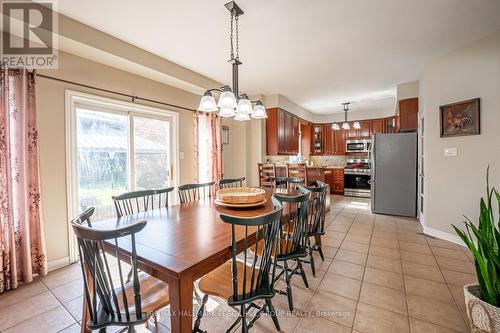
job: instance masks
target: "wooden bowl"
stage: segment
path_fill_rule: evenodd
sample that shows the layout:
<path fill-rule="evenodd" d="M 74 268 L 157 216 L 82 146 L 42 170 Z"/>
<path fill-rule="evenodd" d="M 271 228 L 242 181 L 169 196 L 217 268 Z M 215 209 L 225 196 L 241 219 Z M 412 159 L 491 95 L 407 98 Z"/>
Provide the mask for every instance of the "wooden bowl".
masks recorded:
<path fill-rule="evenodd" d="M 257 188 L 241 187 L 242 188 L 228 188 L 220 189 L 217 193 L 217 200 L 225 203 L 234 204 L 250 204 L 260 202 L 265 200 L 265 190 Z"/>

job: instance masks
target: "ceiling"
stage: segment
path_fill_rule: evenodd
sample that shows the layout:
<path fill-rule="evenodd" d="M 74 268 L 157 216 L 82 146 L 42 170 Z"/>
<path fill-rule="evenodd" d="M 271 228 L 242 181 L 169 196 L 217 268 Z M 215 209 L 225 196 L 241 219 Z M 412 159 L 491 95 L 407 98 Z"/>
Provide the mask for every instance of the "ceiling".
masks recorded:
<path fill-rule="evenodd" d="M 426 62 L 461 45 L 500 29 L 500 1 L 496 0 L 288 0 L 237 0 L 238 4 L 246 12 L 240 19 L 240 58 L 244 64 L 240 67 L 240 90 L 251 95 L 281 94 L 313 113 L 326 113 L 341 112 L 343 101 L 355 101 L 350 108 L 354 111 L 382 104 L 384 100 L 393 100 L 398 83 L 417 80 Z M 222 83 L 231 83 L 231 69 L 229 63 L 229 13 L 224 6 L 225 0 L 150 0 L 146 1 L 128 0 L 63 0 L 58 5 L 61 13 Z"/>

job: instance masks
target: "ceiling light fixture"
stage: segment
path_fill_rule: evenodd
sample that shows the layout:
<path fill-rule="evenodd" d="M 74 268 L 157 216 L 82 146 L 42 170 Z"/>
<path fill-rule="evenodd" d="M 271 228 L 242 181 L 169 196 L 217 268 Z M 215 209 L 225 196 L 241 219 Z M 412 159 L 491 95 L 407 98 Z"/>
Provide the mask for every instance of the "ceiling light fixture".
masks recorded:
<path fill-rule="evenodd" d="M 347 119 L 347 113 L 349 109 L 349 106 L 350 102 L 344 102 L 346 103 L 342 103 L 345 115 L 345 120 L 343 124 L 342 125 L 342 129 L 347 130 L 351 129 Z"/>
<path fill-rule="evenodd" d="M 224 86 L 220 88 L 207 90 L 202 97 L 197 111 L 208 112 L 215 112 L 219 111 L 218 115 L 222 117 L 235 117 L 235 120 L 243 121 L 250 120 L 250 115 L 255 119 L 260 119 L 267 118 L 266 110 L 263 104 L 260 100 L 256 101 L 251 101 L 246 94 L 239 94 L 238 67 L 242 63 L 239 59 L 239 16 L 244 14 L 240 7 L 233 1 L 224 4 L 229 11 L 231 16 L 230 23 L 230 62 L 232 66 L 232 89 L 228 86 Z M 217 104 L 211 92 L 220 92 L 219 100 Z M 256 106 L 252 108 L 252 103 Z"/>
<path fill-rule="evenodd" d="M 340 126 L 336 123 L 333 123 L 332 125 L 332 129 L 338 131 L 336 130 L 340 130 Z"/>

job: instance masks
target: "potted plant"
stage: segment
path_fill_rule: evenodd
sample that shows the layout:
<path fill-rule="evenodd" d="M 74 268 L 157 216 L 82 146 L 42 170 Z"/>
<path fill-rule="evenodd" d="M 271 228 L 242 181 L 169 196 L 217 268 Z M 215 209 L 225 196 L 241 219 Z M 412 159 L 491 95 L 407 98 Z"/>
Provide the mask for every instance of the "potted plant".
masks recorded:
<path fill-rule="evenodd" d="M 471 284 L 464 286 L 465 301 L 472 332 L 476 333 L 500 333 L 500 327 L 500 237 L 500 194 L 494 187 L 490 189 L 489 182 L 489 166 L 486 174 L 487 190 L 487 194 L 486 198 L 481 198 L 479 222 L 477 226 L 472 223 L 471 220 L 465 217 L 465 231 L 460 229 L 453 225 L 456 232 L 464 242 L 474 256 L 476 275 L 477 273 L 478 284 Z M 496 221 L 492 203 L 495 199 L 497 203 L 499 215 Z"/>

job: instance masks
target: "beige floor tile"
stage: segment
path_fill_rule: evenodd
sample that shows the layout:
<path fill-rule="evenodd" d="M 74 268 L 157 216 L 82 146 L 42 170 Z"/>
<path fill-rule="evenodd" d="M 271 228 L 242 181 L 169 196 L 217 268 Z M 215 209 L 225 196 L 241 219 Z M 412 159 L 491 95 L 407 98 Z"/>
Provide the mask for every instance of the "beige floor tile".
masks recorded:
<path fill-rule="evenodd" d="M 402 257 L 403 261 L 424 265 L 434 266 L 438 266 L 434 256 L 432 255 L 426 255 L 412 252 L 404 251 L 404 250 L 400 253 L 402 253 Z"/>
<path fill-rule="evenodd" d="M 353 234 L 348 233 L 346 236 L 344 241 L 353 241 L 361 243 L 368 244 L 370 243 L 371 235 L 367 235 Z"/>
<path fill-rule="evenodd" d="M 399 249 L 399 241 L 396 239 L 386 239 L 373 236 L 371 241 L 371 245 L 381 247 L 396 249 Z"/>
<path fill-rule="evenodd" d="M 359 293 L 361 285 L 361 281 L 353 279 L 327 272 L 324 277 L 319 287 L 320 290 L 336 294 L 342 296 L 357 300 L 359 296 Z"/>
<path fill-rule="evenodd" d="M 42 282 L 50 289 L 54 288 L 78 279 L 82 277 L 82 273 L 81 268 L 79 263 L 76 263 L 64 268 L 55 271 L 42 278 Z"/>
<path fill-rule="evenodd" d="M 364 243 L 358 243 L 360 242 L 346 240 L 346 241 L 343 242 L 340 248 L 341 249 L 355 252 L 364 253 L 368 253 L 369 245 L 370 244 Z"/>
<path fill-rule="evenodd" d="M 59 303 L 56 298 L 48 291 L 43 293 L 24 300 L 7 307 L 0 308 L 0 331 L 3 331 L 8 328 L 27 320 L 32 317 L 47 311 L 59 305 Z"/>
<path fill-rule="evenodd" d="M 426 237 L 420 234 L 414 233 L 401 233 L 401 232 L 398 234 L 398 238 L 401 243 L 410 243 L 424 245 L 428 245 Z"/>
<path fill-rule="evenodd" d="M 290 312 L 287 305 L 277 302 L 272 302 L 275 309 L 281 329 L 280 332 L 284 332 L 289 333 L 293 332 L 295 328 L 299 322 L 302 317 L 295 315 Z M 273 322 L 269 315 L 264 314 L 261 318 L 256 321 L 250 332 L 255 331 L 265 333 L 273 333 L 277 332 Z M 241 329 L 236 331 L 239 332 Z"/>
<path fill-rule="evenodd" d="M 23 321 L 22 323 L 4 331 L 1 332 L 8 333 L 38 333 L 42 332 L 46 333 L 53 332 L 57 332 L 75 323 L 74 319 L 71 316 L 62 306 L 58 306 L 48 311 Z"/>
<path fill-rule="evenodd" d="M 71 314 L 76 321 L 81 321 L 82 317 L 83 301 L 83 296 L 74 299 L 68 302 L 63 304 L 63 305 L 67 311 Z"/>
<path fill-rule="evenodd" d="M 450 290 L 456 305 L 457 305 L 459 310 L 461 313 L 465 323 L 469 323 L 469 321 L 466 308 L 464 296 L 464 291 L 463 286 L 457 286 L 449 285 Z"/>
<path fill-rule="evenodd" d="M 80 333 L 81 331 L 81 327 L 79 323 L 74 323 L 74 324 L 58 332 L 59 333 Z"/>
<path fill-rule="evenodd" d="M 399 273 L 395 273 L 370 267 L 367 267 L 364 276 L 363 280 L 370 283 L 389 288 L 397 290 L 401 292 L 405 292 L 404 291 L 403 275 Z"/>
<path fill-rule="evenodd" d="M 304 287 L 299 276 L 293 278 L 299 278 L 301 281 L 297 280 L 297 284 L 292 284 L 292 293 L 293 303 L 294 309 L 305 310 L 311 299 L 314 293 L 314 289 L 309 289 Z M 283 304 L 288 305 L 288 299 L 286 295 L 276 294 L 277 295 L 273 298 L 273 302 L 279 302 Z M 286 286 L 282 280 L 277 286 L 277 289 L 284 291 L 286 291 Z"/>
<path fill-rule="evenodd" d="M 328 244 L 322 244 L 322 248 L 323 252 L 325 258 L 328 258 L 333 259 L 338 250 L 338 247 L 332 246 Z M 314 254 L 319 260 L 320 258 L 319 254 L 318 252 L 314 252 Z"/>
<path fill-rule="evenodd" d="M 418 278 L 410 276 L 405 276 L 405 285 L 407 293 L 419 296 L 426 297 L 439 301 L 444 302 L 453 302 L 453 298 L 447 285 L 443 283 Z"/>
<path fill-rule="evenodd" d="M 63 285 L 59 286 L 55 288 L 51 289 L 52 292 L 61 303 L 65 303 L 78 297 L 83 295 L 83 278 L 78 279 Z"/>
<path fill-rule="evenodd" d="M 398 240 L 398 234 L 395 232 L 389 232 L 374 230 L 373 234 L 371 235 L 374 237 L 393 240 Z"/>
<path fill-rule="evenodd" d="M 409 328 L 408 317 L 397 313 L 359 302 L 355 319 L 354 329 L 363 333 L 402 333 L 409 332 Z"/>
<path fill-rule="evenodd" d="M 432 255 L 431 248 L 426 244 L 428 243 L 420 244 L 403 241 L 401 242 L 400 243 L 400 248 L 409 252 L 411 252 L 428 255 Z"/>
<path fill-rule="evenodd" d="M 345 297 L 319 290 L 312 298 L 307 310 L 311 312 L 313 315 L 320 316 L 326 319 L 348 327 L 353 327 L 354 319 L 356 309 L 357 301 Z"/>
<path fill-rule="evenodd" d="M 450 258 L 437 256 L 435 258 L 437 261 L 440 268 L 445 269 L 471 274 L 475 274 L 475 269 L 474 264 L 470 261 L 458 260 Z"/>
<path fill-rule="evenodd" d="M 456 333 L 457 331 L 440 326 L 414 318 L 410 318 L 410 325 L 411 333 Z"/>
<path fill-rule="evenodd" d="M 452 285 L 463 286 L 466 284 L 473 283 L 477 283 L 477 279 L 476 275 L 458 272 L 450 270 L 442 269 L 441 270 L 443 275 L 447 283 Z"/>
<path fill-rule="evenodd" d="M 458 260 L 468 261 L 469 259 L 466 254 L 462 250 L 458 249 L 449 249 L 437 247 L 433 247 L 435 248 L 432 248 L 432 251 L 435 256 L 444 257 L 453 259 Z"/>
<path fill-rule="evenodd" d="M 367 256 L 366 254 L 340 249 L 337 253 L 335 257 L 335 259 L 349 262 L 360 265 L 365 265 Z"/>
<path fill-rule="evenodd" d="M 402 314 L 407 316 L 407 311 L 405 294 L 403 292 L 369 283 L 363 282 L 360 296 L 359 301 L 368 304 L 376 306 L 384 309 Z"/>
<path fill-rule="evenodd" d="M 439 302 L 431 299 L 413 295 L 408 295 L 408 304 L 410 317 L 412 317 L 423 320 L 462 332 L 468 332 L 461 314 L 455 304 Z"/>
<path fill-rule="evenodd" d="M 441 272 L 437 266 L 433 266 L 423 265 L 403 261 L 403 269 L 404 275 L 408 275 L 411 276 L 443 283 L 444 279 Z"/>
<path fill-rule="evenodd" d="M 400 250 L 393 249 L 382 247 L 372 245 L 369 250 L 369 254 L 385 258 L 399 260 L 400 258 Z"/>
<path fill-rule="evenodd" d="M 36 280 L 31 283 L 24 285 L 20 286 L 16 289 L 5 292 L 0 295 L 0 309 L 7 307 L 13 304 L 17 303 L 34 296 L 42 293 L 48 291 L 45 285 L 39 280 Z"/>
<path fill-rule="evenodd" d="M 338 260 L 333 260 L 332 264 L 328 271 L 335 274 L 355 279 L 362 280 L 364 271 L 364 266 Z"/>
<path fill-rule="evenodd" d="M 294 333 L 333 333 L 331 332 L 339 333 L 350 333 L 351 329 L 336 323 L 327 320 L 319 317 L 314 318 L 303 318 L 299 323 Z"/>
<path fill-rule="evenodd" d="M 400 260 L 389 259 L 372 255 L 369 255 L 368 258 L 367 263 L 367 267 L 371 267 L 379 269 L 396 273 L 402 274 L 402 265 Z"/>
<path fill-rule="evenodd" d="M 430 246 L 433 247 L 438 247 L 452 249 L 461 249 L 461 246 L 458 245 L 451 242 L 435 238 L 429 237 L 427 237 L 427 241 Z"/>

